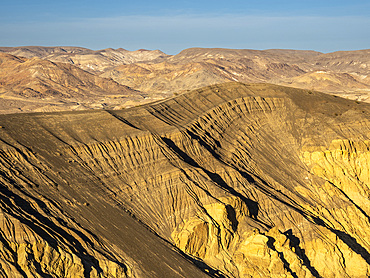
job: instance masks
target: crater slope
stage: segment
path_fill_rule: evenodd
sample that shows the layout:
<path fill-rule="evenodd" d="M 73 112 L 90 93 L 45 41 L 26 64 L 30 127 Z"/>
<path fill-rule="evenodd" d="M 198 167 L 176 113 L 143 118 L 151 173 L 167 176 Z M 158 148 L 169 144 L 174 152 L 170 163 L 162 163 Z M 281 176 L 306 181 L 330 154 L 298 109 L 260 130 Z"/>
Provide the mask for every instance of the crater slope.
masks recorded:
<path fill-rule="evenodd" d="M 117 110 L 0 115 L 0 226 L 0 273 L 5 276 L 12 272 L 13 277 L 239 277 L 368 277 L 370 273 L 369 175 L 370 143 L 370 105 L 311 91 L 265 84 L 226 83 L 202 88 L 164 101 L 123 110 Z"/>

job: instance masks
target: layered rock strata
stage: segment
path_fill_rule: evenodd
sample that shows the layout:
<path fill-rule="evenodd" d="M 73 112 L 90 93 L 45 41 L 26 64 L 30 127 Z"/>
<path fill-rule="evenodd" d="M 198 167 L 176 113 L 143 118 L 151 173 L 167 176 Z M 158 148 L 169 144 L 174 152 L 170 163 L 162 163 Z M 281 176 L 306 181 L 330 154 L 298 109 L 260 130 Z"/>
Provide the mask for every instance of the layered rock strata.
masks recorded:
<path fill-rule="evenodd" d="M 370 132 L 369 105 L 315 92 L 264 84 L 227 83 L 203 88 L 163 101 L 126 110 L 0 115 L 1 239 L 1 274 L 15 273 L 19 276 L 84 277 L 289 277 L 366 277 L 370 275 L 369 182 Z"/>

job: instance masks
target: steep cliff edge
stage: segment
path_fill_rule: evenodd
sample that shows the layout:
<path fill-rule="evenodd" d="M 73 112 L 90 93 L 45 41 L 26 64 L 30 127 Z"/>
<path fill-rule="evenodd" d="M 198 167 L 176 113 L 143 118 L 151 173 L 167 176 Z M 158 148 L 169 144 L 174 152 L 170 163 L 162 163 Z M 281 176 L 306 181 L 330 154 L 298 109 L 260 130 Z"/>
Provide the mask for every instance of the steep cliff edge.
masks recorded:
<path fill-rule="evenodd" d="M 208 275 L 212 277 L 366 277 L 370 275 L 369 171 L 370 147 L 369 105 L 315 92 L 264 84 L 227 83 L 203 88 L 160 102 L 124 110 L 10 115 L 0 115 L 1 242 L 0 247 L 0 270 L 3 275 L 13 272 L 21 277 L 199 277 Z"/>

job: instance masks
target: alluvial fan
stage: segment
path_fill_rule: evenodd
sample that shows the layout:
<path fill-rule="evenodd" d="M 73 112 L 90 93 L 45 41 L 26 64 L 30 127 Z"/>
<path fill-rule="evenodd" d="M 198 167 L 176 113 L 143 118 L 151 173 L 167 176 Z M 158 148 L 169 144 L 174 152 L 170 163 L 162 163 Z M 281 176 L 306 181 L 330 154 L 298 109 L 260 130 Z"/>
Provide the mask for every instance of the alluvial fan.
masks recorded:
<path fill-rule="evenodd" d="M 310 91 L 265 84 L 226 83 L 202 88 L 164 101 L 123 110 L 0 115 L 0 226 L 0 274 L 6 277 L 268 277 L 368 277 L 370 273 L 370 172 L 370 105 Z"/>

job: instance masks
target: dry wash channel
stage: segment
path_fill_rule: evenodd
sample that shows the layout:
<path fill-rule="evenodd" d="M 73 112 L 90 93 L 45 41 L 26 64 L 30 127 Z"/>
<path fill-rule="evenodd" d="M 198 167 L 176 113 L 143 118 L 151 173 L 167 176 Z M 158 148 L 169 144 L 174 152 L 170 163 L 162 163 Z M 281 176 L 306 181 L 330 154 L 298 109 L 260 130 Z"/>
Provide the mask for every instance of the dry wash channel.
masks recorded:
<path fill-rule="evenodd" d="M 0 272 L 1 276 L 26 277 L 301 277 L 368 277 L 370 273 L 369 175 L 370 147 L 369 105 L 310 91 L 263 84 L 228 83 L 203 88 L 161 102 L 125 110 L 5 115 L 0 116 L 0 208 Z"/>

